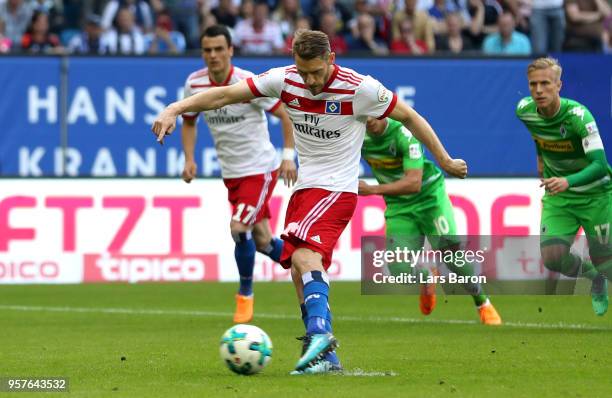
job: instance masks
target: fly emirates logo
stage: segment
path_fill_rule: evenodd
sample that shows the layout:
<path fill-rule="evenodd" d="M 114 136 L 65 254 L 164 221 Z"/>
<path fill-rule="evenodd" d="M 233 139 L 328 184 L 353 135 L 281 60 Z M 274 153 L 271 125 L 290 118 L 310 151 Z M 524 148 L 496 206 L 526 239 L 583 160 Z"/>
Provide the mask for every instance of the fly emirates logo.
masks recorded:
<path fill-rule="evenodd" d="M 341 137 L 340 130 L 329 130 L 319 127 L 320 120 L 320 116 L 313 115 L 309 114 L 304 115 L 304 124 L 294 122 L 294 127 L 296 131 L 305 134 L 316 137 L 322 139 L 332 139 Z"/>

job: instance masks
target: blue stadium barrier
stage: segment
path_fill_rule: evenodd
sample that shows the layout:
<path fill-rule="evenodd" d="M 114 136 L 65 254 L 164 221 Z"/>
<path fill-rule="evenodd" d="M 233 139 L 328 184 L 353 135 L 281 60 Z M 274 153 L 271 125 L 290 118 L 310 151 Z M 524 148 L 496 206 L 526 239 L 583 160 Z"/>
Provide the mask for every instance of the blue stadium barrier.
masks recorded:
<path fill-rule="evenodd" d="M 1 57 L 0 62 L 0 85 L 4 92 L 0 115 L 3 130 L 0 136 L 0 176 L 180 176 L 180 134 L 175 134 L 160 148 L 149 129 L 154 117 L 164 106 L 180 97 L 185 79 L 191 72 L 204 66 L 199 58 L 65 57 Z M 528 93 L 525 71 L 529 59 L 341 58 L 340 64 L 377 78 L 415 108 L 430 121 L 453 156 L 467 159 L 472 176 L 535 176 L 535 151 L 528 132 L 514 116 L 515 104 Z M 612 56 L 564 54 L 559 57 L 564 69 L 562 94 L 586 104 L 597 118 L 605 144 L 609 146 L 609 133 L 612 129 Z M 205 176 L 219 176 L 219 171 L 211 138 L 204 123 L 200 120 L 197 156 L 200 173 Z M 235 65 L 259 73 L 269 68 L 292 63 L 289 58 L 235 58 Z M 271 136 L 276 147 L 282 146 L 279 123 L 271 120 Z"/>

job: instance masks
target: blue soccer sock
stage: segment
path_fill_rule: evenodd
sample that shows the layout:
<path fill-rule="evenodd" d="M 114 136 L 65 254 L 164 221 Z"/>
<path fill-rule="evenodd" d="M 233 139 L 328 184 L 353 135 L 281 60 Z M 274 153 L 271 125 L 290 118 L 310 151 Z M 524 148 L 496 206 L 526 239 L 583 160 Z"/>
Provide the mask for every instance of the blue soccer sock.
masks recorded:
<path fill-rule="evenodd" d="M 266 255 L 274 261 L 278 263 L 280 262 L 280 258 L 282 251 L 283 245 L 283 241 L 278 238 L 272 238 L 268 245 L 260 251 L 262 253 Z"/>
<path fill-rule="evenodd" d="M 327 312 L 325 317 L 326 321 L 325 326 L 325 330 L 330 333 L 332 333 L 332 315 L 328 305 L 328 307 Z M 305 327 L 306 329 L 308 326 L 308 319 L 306 306 L 303 302 L 302 304 L 300 304 L 301 313 L 301 317 Z"/>
<path fill-rule="evenodd" d="M 325 353 L 325 359 L 330 362 L 336 365 L 340 364 L 339 358 L 338 358 L 335 350 Z M 326 322 L 325 324 L 327 332 L 332 333 L 332 315 L 328 305 L 326 317 Z M 304 303 L 300 304 L 302 321 L 303 321 L 305 328 L 307 328 L 307 311 L 306 307 Z"/>
<path fill-rule="evenodd" d="M 327 332 L 326 319 L 328 311 L 328 304 L 329 284 L 328 279 L 326 274 L 320 271 L 311 271 L 303 274 L 302 278 L 304 285 L 304 301 L 307 313 L 307 324 L 306 326 L 308 334 L 321 334 Z"/>
<path fill-rule="evenodd" d="M 256 249 L 255 244 L 250 231 L 234 234 L 232 234 L 235 241 L 235 249 L 234 253 L 240 276 L 240 283 L 239 294 L 245 296 L 253 295 L 253 272 Z"/>
<path fill-rule="evenodd" d="M 328 303 L 328 306 L 325 318 L 326 319 L 325 328 L 327 332 L 331 333 L 333 332 L 332 327 L 332 316 L 331 311 Z"/>
<path fill-rule="evenodd" d="M 340 364 L 339 358 L 338 358 L 336 353 L 335 350 L 333 351 L 327 352 L 325 355 L 325 359 L 330 362 L 336 365 Z M 331 311 L 328 304 L 328 307 L 326 317 L 326 331 L 330 333 L 333 333 L 332 326 L 332 316 Z"/>
<path fill-rule="evenodd" d="M 301 303 L 300 305 L 301 313 L 301 317 L 304 324 L 304 327 L 307 328 L 307 312 L 306 307 L 304 303 Z"/>

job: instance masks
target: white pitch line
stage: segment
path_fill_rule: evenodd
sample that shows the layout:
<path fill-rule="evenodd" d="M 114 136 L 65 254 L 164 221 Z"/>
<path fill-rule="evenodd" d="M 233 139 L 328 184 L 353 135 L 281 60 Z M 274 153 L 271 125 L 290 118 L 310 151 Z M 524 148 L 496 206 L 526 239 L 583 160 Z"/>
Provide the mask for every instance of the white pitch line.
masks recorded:
<path fill-rule="evenodd" d="M 333 373 L 329 376 L 340 376 L 342 377 L 346 376 L 363 377 L 386 377 L 395 376 L 399 375 L 393 371 L 382 372 L 384 371 L 366 371 L 359 368 L 354 368 L 356 369 L 344 370 L 343 372 L 335 374 Z"/>
<path fill-rule="evenodd" d="M 141 309 L 131 308 L 77 307 L 32 306 L 16 305 L 0 305 L 0 310 L 32 312 L 85 313 L 114 314 L 141 315 L 186 316 L 231 318 L 234 314 L 227 312 L 192 310 Z M 467 325 L 479 325 L 477 320 L 429 319 L 398 317 L 382 317 L 334 316 L 335 320 L 347 322 L 381 322 L 419 324 L 444 324 Z M 508 321 L 502 324 L 506 327 L 537 329 L 575 330 L 596 331 L 612 331 L 612 327 L 581 324 L 553 323 L 514 322 Z M 292 315 L 284 314 L 256 313 L 256 318 L 267 319 L 296 320 L 299 314 Z"/>

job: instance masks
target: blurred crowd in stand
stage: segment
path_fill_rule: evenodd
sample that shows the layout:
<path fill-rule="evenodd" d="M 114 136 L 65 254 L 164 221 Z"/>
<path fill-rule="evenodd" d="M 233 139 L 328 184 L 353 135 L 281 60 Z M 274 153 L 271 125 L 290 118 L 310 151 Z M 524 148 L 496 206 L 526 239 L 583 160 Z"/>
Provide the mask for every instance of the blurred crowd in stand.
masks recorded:
<path fill-rule="evenodd" d="M 240 54 L 265 55 L 290 53 L 293 32 L 297 29 L 306 28 L 321 30 L 329 36 L 332 50 L 339 54 L 374 55 L 482 54 L 489 55 L 526 55 L 572 51 L 612 53 L 612 0 L 309 0 L 41 0 L 0 0 L 0 53 L 101 54 L 139 55 L 144 54 L 178 54 L 198 49 L 200 32 L 206 27 L 216 24 L 224 24 L 231 28 L 235 47 Z"/>

